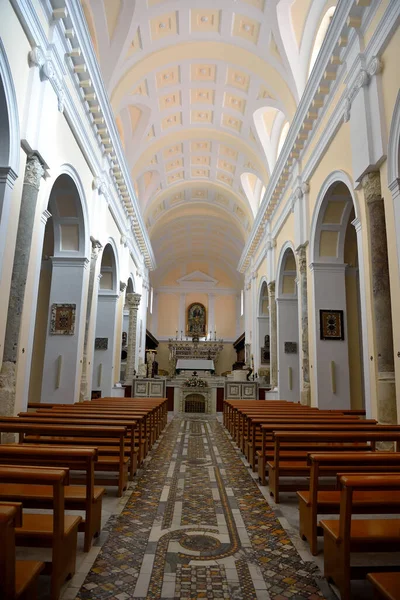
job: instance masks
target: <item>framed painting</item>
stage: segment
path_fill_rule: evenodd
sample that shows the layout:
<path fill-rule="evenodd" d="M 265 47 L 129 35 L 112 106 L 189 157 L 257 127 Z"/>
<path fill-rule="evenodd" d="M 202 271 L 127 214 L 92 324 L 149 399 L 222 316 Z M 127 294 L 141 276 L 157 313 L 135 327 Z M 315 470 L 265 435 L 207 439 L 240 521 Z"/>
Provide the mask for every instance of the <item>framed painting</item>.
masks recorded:
<path fill-rule="evenodd" d="M 108 348 L 108 338 L 102 338 L 98 337 L 100 338 L 95 338 L 95 350 L 107 350 Z"/>
<path fill-rule="evenodd" d="M 344 335 L 343 310 L 320 309 L 320 340 L 344 340 Z"/>
<path fill-rule="evenodd" d="M 206 309 L 204 305 L 200 303 L 193 303 L 188 307 L 187 318 L 187 331 L 188 335 L 193 336 L 202 336 L 206 335 L 207 330 L 206 315 Z"/>
<path fill-rule="evenodd" d="M 75 329 L 75 322 L 76 304 L 52 304 L 51 310 L 50 327 L 50 334 L 57 335 L 74 335 Z"/>

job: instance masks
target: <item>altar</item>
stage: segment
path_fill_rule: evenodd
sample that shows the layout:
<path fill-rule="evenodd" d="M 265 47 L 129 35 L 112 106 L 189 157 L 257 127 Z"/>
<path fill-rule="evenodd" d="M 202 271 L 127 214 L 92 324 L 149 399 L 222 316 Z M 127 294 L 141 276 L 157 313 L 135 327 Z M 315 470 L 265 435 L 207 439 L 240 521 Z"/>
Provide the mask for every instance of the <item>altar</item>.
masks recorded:
<path fill-rule="evenodd" d="M 219 355 L 223 348 L 223 340 L 206 340 L 202 341 L 194 337 L 193 340 L 169 340 L 170 379 L 168 386 L 174 388 L 174 412 L 196 412 L 210 414 L 215 414 L 217 405 L 217 388 L 223 388 L 225 379 L 214 375 Z"/>
<path fill-rule="evenodd" d="M 207 359 L 200 359 L 196 358 L 194 359 L 178 359 L 176 363 L 176 372 L 179 374 L 183 372 L 187 371 L 191 373 L 195 371 L 200 375 L 214 373 L 215 369 L 214 361 Z"/>

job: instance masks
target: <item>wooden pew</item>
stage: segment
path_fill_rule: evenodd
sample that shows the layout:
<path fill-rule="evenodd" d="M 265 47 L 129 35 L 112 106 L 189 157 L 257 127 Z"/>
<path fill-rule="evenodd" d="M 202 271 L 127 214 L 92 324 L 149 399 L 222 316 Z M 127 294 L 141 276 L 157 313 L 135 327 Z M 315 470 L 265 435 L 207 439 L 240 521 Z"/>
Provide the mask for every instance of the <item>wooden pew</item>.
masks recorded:
<path fill-rule="evenodd" d="M 30 600 L 35 600 L 37 597 L 37 581 L 39 576 L 45 565 L 42 561 L 16 560 L 15 527 L 22 527 L 22 506 L 20 503 L 0 502 L 0 598 L 3 600 L 18 600 L 23 597 Z"/>
<path fill-rule="evenodd" d="M 85 415 L 77 414 L 73 411 L 69 412 L 45 412 L 19 413 L 18 417 L 0 417 L 0 422 L 13 422 L 36 423 L 50 424 L 79 425 L 102 426 L 110 424 L 118 426 L 126 427 L 129 434 L 125 442 L 125 455 L 130 457 L 129 471 L 130 475 L 132 481 L 137 469 L 139 448 L 135 444 L 135 432 L 137 425 L 137 421 L 129 418 L 110 418 L 103 416 Z M 97 445 L 99 452 L 99 457 L 106 455 L 119 455 L 119 447 L 115 444 L 115 440 L 110 439 L 112 445 L 105 444 L 104 440 Z"/>
<path fill-rule="evenodd" d="M 118 497 L 122 496 L 122 491 L 128 487 L 128 476 L 129 458 L 125 458 L 125 439 L 127 435 L 126 427 L 77 425 L 50 425 L 37 423 L 3 422 L 0 418 L 0 433 L 13 433 L 18 434 L 20 444 L 25 442 L 42 444 L 83 446 L 87 443 L 97 444 L 99 440 L 112 439 L 119 449 L 119 456 L 101 456 L 95 466 L 95 472 L 109 472 L 116 473 L 116 478 L 105 479 L 96 475 L 95 481 L 99 485 L 118 485 Z"/>
<path fill-rule="evenodd" d="M 276 454 L 278 454 L 278 462 L 288 460 L 284 453 L 289 448 L 297 448 L 298 453 L 296 463 L 300 460 L 306 461 L 308 451 L 318 451 L 319 447 L 323 444 L 319 451 L 329 451 L 331 448 L 337 451 L 348 450 L 359 450 L 350 439 L 346 443 L 338 442 L 334 444 L 317 438 L 313 440 L 308 438 L 294 439 L 276 440 L 275 433 L 283 431 L 297 433 L 301 433 L 305 431 L 314 432 L 346 431 L 359 430 L 368 431 L 375 430 L 377 426 L 375 419 L 368 421 L 356 421 L 350 424 L 346 423 L 334 423 L 330 421 L 325 424 L 315 424 L 308 422 L 290 424 L 268 423 L 261 424 L 262 436 L 262 443 L 261 450 L 257 451 L 258 459 L 258 474 L 262 485 L 265 485 L 266 479 L 266 467 L 270 471 L 268 462 L 275 461 Z M 364 443 L 359 447 L 364 451 L 370 449 L 370 446 Z M 297 470 L 298 465 L 294 466 Z"/>
<path fill-rule="evenodd" d="M 367 578 L 371 583 L 374 589 L 374 600 L 400 600 L 400 573 L 396 572 L 380 572 L 378 573 L 368 573 Z"/>
<path fill-rule="evenodd" d="M 368 573 L 374 570 L 384 571 L 399 570 L 399 566 L 393 567 L 380 565 L 376 570 L 370 566 L 351 566 L 350 562 L 352 553 L 376 552 L 398 552 L 400 545 L 400 518 L 376 519 L 372 518 L 364 519 L 352 519 L 353 511 L 353 499 L 355 492 L 386 491 L 400 491 L 400 475 L 342 475 L 340 479 L 341 491 L 339 520 L 322 520 L 321 524 L 324 534 L 324 576 L 333 581 L 338 588 L 341 595 L 341 600 L 350 600 L 351 594 L 351 579 L 364 579 Z"/>
<path fill-rule="evenodd" d="M 246 446 L 246 450 L 245 455 L 252 468 L 255 473 L 258 460 L 260 456 L 265 469 L 266 458 L 268 454 L 267 450 L 271 450 L 272 446 L 267 443 L 268 436 L 272 440 L 272 433 L 268 426 L 272 424 L 281 425 L 287 423 L 288 425 L 305 424 L 323 425 L 327 424 L 338 425 L 342 424 L 345 425 L 372 425 L 377 424 L 375 420 L 362 421 L 357 418 L 348 418 L 344 416 L 317 414 L 307 414 L 295 415 L 291 414 L 286 416 L 282 416 L 266 415 L 262 417 L 256 416 L 247 418 L 250 425 L 251 433 L 245 438 Z M 257 428 L 261 434 L 256 433 Z M 261 465 L 259 471 L 263 471 Z"/>
<path fill-rule="evenodd" d="M 308 483 L 284 483 L 280 482 L 280 477 L 293 478 L 304 478 L 310 475 L 310 467 L 307 463 L 306 456 L 304 461 L 289 461 L 281 460 L 280 452 L 282 442 L 320 442 L 324 443 L 331 442 L 352 444 L 362 442 L 370 442 L 373 450 L 377 442 L 396 442 L 398 446 L 400 442 L 400 426 L 387 426 L 377 425 L 373 428 L 359 426 L 355 429 L 348 428 L 342 429 L 346 426 L 338 426 L 337 430 L 333 425 L 331 429 L 322 430 L 325 426 L 320 426 L 320 430 L 308 430 L 274 431 L 274 461 L 268 461 L 269 490 L 275 502 L 279 503 L 281 492 L 295 491 L 308 488 Z M 334 451 L 338 451 L 339 447 L 334 446 Z"/>
<path fill-rule="evenodd" d="M 14 444 L 10 445 L 0 445 L 0 465 L 38 466 L 69 467 L 70 475 L 74 471 L 80 471 L 84 473 L 84 485 L 70 485 L 65 487 L 65 509 L 85 511 L 85 517 L 79 525 L 79 531 L 84 531 L 84 551 L 88 552 L 91 547 L 93 537 L 99 535 L 101 528 L 102 501 L 105 489 L 94 485 L 94 471 L 97 458 L 97 448 L 78 448 L 48 445 L 44 446 L 25 444 Z M 53 491 L 51 486 L 27 486 L 19 484 L 0 484 L 0 500 L 13 499 L 23 503 L 26 508 L 51 508 L 53 504 Z"/>
<path fill-rule="evenodd" d="M 318 534 L 322 535 L 322 531 L 317 524 L 319 514 L 338 514 L 340 509 L 340 490 L 331 490 L 323 491 L 319 489 L 319 476 L 336 476 L 338 472 L 354 473 L 380 471 L 387 471 L 400 472 L 400 453 L 376 452 L 333 452 L 321 453 L 317 452 L 308 455 L 307 461 L 310 467 L 310 483 L 309 490 L 297 491 L 297 495 L 299 499 L 299 532 L 301 537 L 308 540 L 312 554 L 316 555 L 318 551 L 317 542 Z M 400 491 L 365 492 L 355 491 L 353 499 L 353 513 L 362 514 L 374 513 L 379 507 L 381 513 L 394 514 L 400 510 Z"/>
<path fill-rule="evenodd" d="M 37 514 L 23 513 L 22 525 L 15 528 L 15 537 L 17 546 L 44 547 L 53 549 L 51 563 L 45 566 L 51 568 L 51 600 L 58 600 L 60 593 L 61 587 L 66 578 L 74 576 L 75 568 L 78 527 L 82 517 L 75 517 L 64 514 L 64 486 L 68 484 L 68 470 L 42 467 L 0 466 L 0 483 L 52 486 L 53 490 L 53 514 Z"/>

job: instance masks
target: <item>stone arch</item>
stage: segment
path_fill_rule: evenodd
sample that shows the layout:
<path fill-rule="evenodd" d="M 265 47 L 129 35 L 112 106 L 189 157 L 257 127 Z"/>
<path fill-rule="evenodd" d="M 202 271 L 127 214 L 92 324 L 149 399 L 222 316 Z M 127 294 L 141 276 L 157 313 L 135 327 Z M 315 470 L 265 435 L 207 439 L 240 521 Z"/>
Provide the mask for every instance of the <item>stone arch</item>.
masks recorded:
<path fill-rule="evenodd" d="M 399 275 L 400 273 L 400 93 L 399 91 L 396 101 L 392 117 L 388 146 L 388 185 L 391 191 L 393 200 L 393 207 L 395 219 L 396 240 Z"/>
<path fill-rule="evenodd" d="M 11 70 L 2 41 L 0 40 L 0 279 L 1 277 L 4 251 L 6 246 L 7 231 L 11 202 L 11 196 L 15 180 L 19 176 L 20 156 L 20 133 L 18 107 L 17 100 Z"/>
<path fill-rule="evenodd" d="M 87 283 L 89 246 L 86 202 L 81 183 L 76 171 L 68 165 L 64 165 L 51 183 L 47 206 L 42 215 L 43 230 L 42 235 L 40 272 L 37 284 L 38 288 L 29 392 L 29 401 L 72 403 L 78 400 L 80 387 L 81 363 L 80 359 L 83 350 L 86 309 L 83 302 Z M 57 324 L 58 315 L 63 309 L 69 314 L 70 328 L 63 335 Z"/>
<path fill-rule="evenodd" d="M 312 220 L 310 240 L 310 256 L 314 295 L 312 299 L 314 310 L 314 384 L 317 405 L 322 408 L 369 408 L 367 323 L 366 318 L 362 244 L 358 202 L 353 192 L 352 182 L 344 172 L 333 172 L 325 181 L 318 197 Z M 338 323 L 336 339 L 329 339 L 329 333 L 324 325 L 324 319 L 330 314 Z M 360 346 L 364 350 L 360 356 Z"/>
<path fill-rule="evenodd" d="M 7 57 L 5 49 L 0 38 L 0 137 L 1 141 L 0 148 L 0 167 L 10 167 L 17 177 L 19 172 L 20 152 L 20 131 L 17 99 L 10 66 Z"/>
<path fill-rule="evenodd" d="M 318 236 L 321 230 L 323 215 L 321 208 L 327 196 L 328 192 L 333 185 L 341 183 L 346 187 L 351 199 L 355 212 L 355 218 L 360 220 L 360 214 L 358 200 L 353 191 L 354 187 L 351 179 L 345 172 L 337 170 L 331 173 L 324 182 L 318 195 L 311 222 L 310 235 L 310 262 L 313 263 L 319 259 L 319 254 L 318 249 L 316 252 L 316 245 L 319 240 Z M 343 251 L 343 237 L 339 237 L 341 243 L 338 246 L 338 251 Z"/>
<path fill-rule="evenodd" d="M 119 293 L 119 263 L 117 246 L 113 238 L 109 238 L 107 242 L 104 244 L 100 260 L 100 276 L 101 274 L 99 289 L 99 293 L 106 293 L 115 294 Z"/>
<path fill-rule="evenodd" d="M 277 324 L 277 348 L 279 397 L 296 402 L 300 402 L 300 363 L 299 334 L 299 312 L 297 286 L 297 264 L 293 245 L 287 241 L 282 247 L 278 261 L 276 282 Z"/>
<path fill-rule="evenodd" d="M 60 256 L 68 254 L 72 256 L 88 258 L 90 253 L 89 249 L 90 245 L 88 209 L 83 186 L 79 176 L 74 168 L 70 165 L 65 164 L 60 167 L 59 171 L 50 183 L 51 187 L 47 207 L 51 217 L 48 223 L 52 223 L 54 239 L 54 256 Z"/>

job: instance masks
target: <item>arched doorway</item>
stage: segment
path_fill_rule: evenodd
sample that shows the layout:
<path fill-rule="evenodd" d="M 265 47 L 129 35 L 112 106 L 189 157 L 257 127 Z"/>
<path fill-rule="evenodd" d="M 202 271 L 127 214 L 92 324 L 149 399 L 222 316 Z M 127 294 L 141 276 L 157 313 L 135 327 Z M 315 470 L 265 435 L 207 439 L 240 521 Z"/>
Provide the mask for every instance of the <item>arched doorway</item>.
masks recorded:
<path fill-rule="evenodd" d="M 299 352 L 299 324 L 296 261 L 292 247 L 285 247 L 282 252 L 278 267 L 276 303 L 277 301 L 277 347 L 278 369 L 278 380 L 279 398 L 295 402 L 300 402 L 300 375 Z"/>
<path fill-rule="evenodd" d="M 104 248 L 101 261 L 96 321 L 93 366 L 92 391 L 101 392 L 101 396 L 111 396 L 111 392 L 114 382 L 114 351 L 116 340 L 116 328 L 117 304 L 119 296 L 119 284 L 116 252 L 112 243 L 107 243 Z"/>
<path fill-rule="evenodd" d="M 314 379 L 317 404 L 320 408 L 363 408 L 366 404 L 365 397 L 363 349 L 364 345 L 362 334 L 360 282 L 359 262 L 360 248 L 355 227 L 358 223 L 355 213 L 355 206 L 349 188 L 344 181 L 328 181 L 323 188 L 314 216 L 311 240 L 311 267 L 313 280 L 315 320 L 314 347 Z"/>
<path fill-rule="evenodd" d="M 51 191 L 46 214 L 47 219 L 44 235 L 38 292 L 29 391 L 29 402 L 72 403 L 78 399 L 80 386 L 80 358 L 82 351 L 84 332 L 83 321 L 85 317 L 82 303 L 86 281 L 88 260 L 86 256 L 87 238 L 85 222 L 80 195 L 74 181 L 70 175 L 62 174 L 56 180 Z"/>
<path fill-rule="evenodd" d="M 256 365 L 259 364 L 259 373 L 260 375 L 269 373 L 270 365 L 270 327 L 269 304 L 268 286 L 266 281 L 263 281 L 259 293 L 257 318 L 258 324 L 258 339 L 257 348 L 255 353 L 256 357 Z M 264 375 L 267 379 L 267 383 L 269 383 L 270 379 L 269 375 Z"/>

